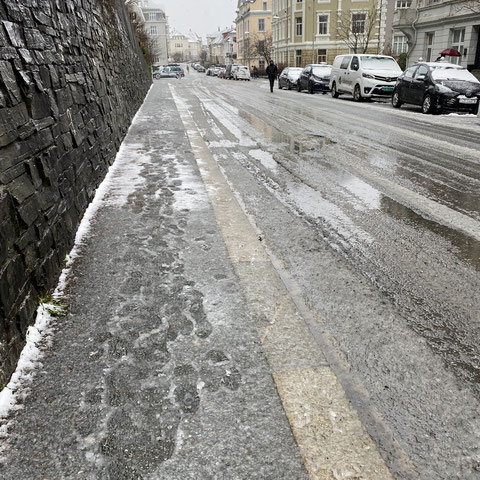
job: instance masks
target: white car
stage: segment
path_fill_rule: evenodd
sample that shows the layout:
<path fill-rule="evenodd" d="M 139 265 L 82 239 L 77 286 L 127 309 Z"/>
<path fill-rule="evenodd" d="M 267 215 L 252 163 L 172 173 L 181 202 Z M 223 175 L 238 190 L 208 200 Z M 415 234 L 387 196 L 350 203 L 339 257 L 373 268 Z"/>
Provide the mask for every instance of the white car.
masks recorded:
<path fill-rule="evenodd" d="M 350 54 L 348 55 L 340 55 L 335 58 L 330 79 L 330 88 L 332 97 L 337 98 L 340 94 L 347 93 L 353 95 L 355 101 L 360 101 L 365 98 L 380 97 L 391 97 L 398 77 L 403 73 L 401 69 L 393 57 L 381 55 L 357 54 Z"/>
<path fill-rule="evenodd" d="M 238 66 L 236 70 L 233 73 L 233 78 L 236 80 L 246 80 L 250 81 L 250 72 L 248 67 L 244 66 Z"/>

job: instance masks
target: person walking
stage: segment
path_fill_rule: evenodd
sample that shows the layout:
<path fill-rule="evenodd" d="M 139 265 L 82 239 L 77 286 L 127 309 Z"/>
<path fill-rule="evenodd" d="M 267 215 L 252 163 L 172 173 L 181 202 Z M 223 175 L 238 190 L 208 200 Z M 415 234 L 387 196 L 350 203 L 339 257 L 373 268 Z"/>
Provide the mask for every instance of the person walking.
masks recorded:
<path fill-rule="evenodd" d="M 273 60 L 270 60 L 270 64 L 268 66 L 266 70 L 270 84 L 270 90 L 272 94 L 275 80 L 278 75 L 278 69 L 276 65 L 274 64 Z"/>

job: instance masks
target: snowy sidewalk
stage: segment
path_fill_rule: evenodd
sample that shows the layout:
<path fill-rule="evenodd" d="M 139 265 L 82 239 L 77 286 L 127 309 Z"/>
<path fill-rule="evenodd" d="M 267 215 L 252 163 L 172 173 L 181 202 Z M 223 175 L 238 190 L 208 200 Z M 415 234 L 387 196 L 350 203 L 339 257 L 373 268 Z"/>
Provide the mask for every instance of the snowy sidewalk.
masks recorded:
<path fill-rule="evenodd" d="M 51 345 L 21 407 L 9 418 L 8 435 L 1 440 L 5 447 L 0 473 L 2 479 L 195 479 L 307 479 L 302 460 L 280 401 L 253 322 L 249 313 L 221 236 L 182 123 L 166 83 L 155 84 L 124 142 L 111 184 L 73 267 L 67 290 L 68 314 L 60 319 Z"/>

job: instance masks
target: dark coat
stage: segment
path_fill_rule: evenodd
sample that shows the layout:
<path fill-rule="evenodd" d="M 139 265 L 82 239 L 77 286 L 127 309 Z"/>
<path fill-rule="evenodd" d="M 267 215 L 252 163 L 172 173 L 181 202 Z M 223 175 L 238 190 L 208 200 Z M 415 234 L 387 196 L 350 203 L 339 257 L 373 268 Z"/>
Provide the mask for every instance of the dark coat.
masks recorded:
<path fill-rule="evenodd" d="M 276 65 L 272 64 L 269 64 L 266 70 L 267 76 L 268 74 L 269 79 L 275 79 L 278 75 L 278 69 Z"/>

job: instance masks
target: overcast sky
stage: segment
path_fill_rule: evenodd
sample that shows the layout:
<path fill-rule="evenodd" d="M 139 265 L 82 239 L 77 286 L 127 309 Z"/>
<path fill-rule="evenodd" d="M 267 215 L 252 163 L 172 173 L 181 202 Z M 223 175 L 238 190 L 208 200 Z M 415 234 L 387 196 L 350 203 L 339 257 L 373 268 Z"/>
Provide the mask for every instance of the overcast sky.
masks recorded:
<path fill-rule="evenodd" d="M 169 26 L 170 30 L 176 29 L 182 33 L 187 33 L 189 29 L 201 35 L 204 39 L 207 34 L 212 33 L 220 29 L 234 25 L 235 11 L 237 6 L 238 0 L 149 0 L 148 5 L 152 7 L 161 6 L 164 10 L 169 19 Z"/>

